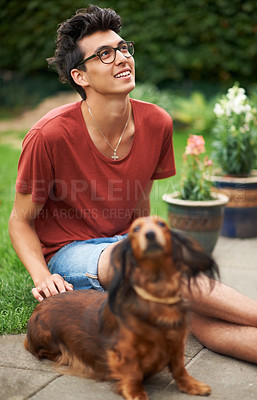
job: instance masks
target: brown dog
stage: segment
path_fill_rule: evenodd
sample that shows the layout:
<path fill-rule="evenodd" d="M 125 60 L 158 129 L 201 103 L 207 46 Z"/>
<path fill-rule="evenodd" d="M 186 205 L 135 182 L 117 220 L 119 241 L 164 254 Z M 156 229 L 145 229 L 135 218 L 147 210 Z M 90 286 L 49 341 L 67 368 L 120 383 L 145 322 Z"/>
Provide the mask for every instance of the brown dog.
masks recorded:
<path fill-rule="evenodd" d="M 39 358 L 44 357 L 57 362 L 61 365 L 68 365 L 73 373 L 95 378 L 115 381 L 117 390 L 127 400 L 146 400 L 149 399 L 142 385 L 143 379 L 158 373 L 168 366 L 180 390 L 189 394 L 200 395 L 208 395 L 212 392 L 209 386 L 194 379 L 187 372 L 184 366 L 184 351 L 187 332 L 187 308 L 181 293 L 181 282 L 184 277 L 191 278 L 206 272 L 212 279 L 219 271 L 214 261 L 188 240 L 176 233 L 170 231 L 164 221 L 158 217 L 138 218 L 132 225 L 127 239 L 120 242 L 113 250 L 112 257 L 114 276 L 108 293 L 98 292 L 93 290 L 68 292 L 48 298 L 38 305 L 30 318 L 24 347 Z"/>

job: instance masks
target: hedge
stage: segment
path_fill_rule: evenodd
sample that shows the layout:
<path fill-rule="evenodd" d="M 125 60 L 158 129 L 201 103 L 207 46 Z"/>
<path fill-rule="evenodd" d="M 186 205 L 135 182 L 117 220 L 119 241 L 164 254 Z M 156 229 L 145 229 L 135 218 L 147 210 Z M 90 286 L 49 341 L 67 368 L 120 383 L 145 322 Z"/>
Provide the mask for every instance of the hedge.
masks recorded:
<path fill-rule="evenodd" d="M 257 33 L 257 0 L 184 0 L 103 0 L 93 2 L 100 6 L 114 8 L 122 17 L 124 26 L 122 35 L 129 40 L 134 40 L 136 51 L 135 56 L 137 67 L 137 80 L 159 84 L 170 81 L 180 81 L 186 79 L 197 81 L 203 80 L 227 82 L 237 80 L 250 82 L 256 80 L 257 70 L 257 57 L 256 53 Z M 54 51 L 54 39 L 58 23 L 68 18 L 79 8 L 86 7 L 87 3 L 80 0 L 22 0 L 9 0 L 8 2 L 1 0 L 3 4 L 0 9 L 1 15 L 0 34 L 1 46 L 0 69 L 4 71 L 8 70 L 21 72 L 26 74 L 47 70 L 46 58 L 52 55 Z"/>

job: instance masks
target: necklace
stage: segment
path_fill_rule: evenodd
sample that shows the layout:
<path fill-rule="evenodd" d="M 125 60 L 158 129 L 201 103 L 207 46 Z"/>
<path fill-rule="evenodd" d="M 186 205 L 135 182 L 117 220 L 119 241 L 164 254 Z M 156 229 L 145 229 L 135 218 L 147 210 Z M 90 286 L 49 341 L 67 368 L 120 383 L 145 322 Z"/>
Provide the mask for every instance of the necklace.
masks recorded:
<path fill-rule="evenodd" d="M 129 121 L 130 115 L 130 111 L 128 117 L 123 130 L 117 144 L 115 148 L 113 147 L 104 134 L 97 123 L 95 119 L 87 102 L 86 102 L 90 115 L 94 122 L 98 130 L 102 136 L 105 140 L 108 145 L 110 146 L 114 153 L 111 157 L 115 162 L 120 157 L 117 155 L 117 151 L 119 146 L 121 142 L 127 127 Z"/>

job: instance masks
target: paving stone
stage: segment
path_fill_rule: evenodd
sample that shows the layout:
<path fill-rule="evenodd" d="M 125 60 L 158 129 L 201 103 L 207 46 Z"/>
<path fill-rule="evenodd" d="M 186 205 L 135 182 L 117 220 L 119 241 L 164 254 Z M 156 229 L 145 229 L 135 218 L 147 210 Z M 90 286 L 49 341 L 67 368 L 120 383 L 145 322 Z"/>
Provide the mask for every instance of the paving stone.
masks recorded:
<path fill-rule="evenodd" d="M 204 347 L 192 334 L 189 334 L 188 337 L 185 352 L 186 357 L 191 359 L 192 358 L 196 356 Z"/>
<path fill-rule="evenodd" d="M 244 362 L 213 353 L 205 349 L 188 365 L 188 371 L 193 377 L 202 381 L 210 385 L 212 389 L 212 394 L 209 400 L 249 400 L 257 398 L 256 365 Z M 179 392 L 174 382 L 163 391 L 157 391 L 151 394 L 150 400 L 170 400 L 174 398 L 177 400 L 185 400 L 196 399 L 196 397 Z"/>
<path fill-rule="evenodd" d="M 56 400 L 97 400 L 120 400 L 123 398 L 118 395 L 113 391 L 110 383 L 104 382 L 97 382 L 94 380 L 81 378 L 73 376 L 66 375 L 60 377 L 49 384 L 47 386 L 30 398 L 30 400 L 49 400 L 47 399 Z"/>
<path fill-rule="evenodd" d="M 0 400 L 21 400 L 25 399 L 47 385 L 58 377 L 58 375 L 54 373 L 38 371 L 15 368 L 5 367 L 0 367 Z"/>
<path fill-rule="evenodd" d="M 8 335 L 0 336 L 0 366 L 6 366 L 18 368 L 26 368 L 37 370 L 53 372 L 53 364 L 51 361 L 45 360 L 40 361 L 34 356 L 24 349 L 23 343 L 25 338 L 25 334 L 21 335 Z"/>
<path fill-rule="evenodd" d="M 234 238 L 234 239 L 229 238 L 225 237 L 220 237 L 214 250 L 213 255 L 215 259 L 222 268 L 232 268 L 233 270 L 240 269 L 251 269 L 256 271 L 257 267 L 257 238 L 241 239 Z"/>
<path fill-rule="evenodd" d="M 256 259 L 256 266 L 255 270 L 249 269 L 245 265 L 242 269 L 222 268 L 221 271 L 221 281 L 239 291 L 243 294 L 253 299 L 257 300 L 257 257 Z"/>

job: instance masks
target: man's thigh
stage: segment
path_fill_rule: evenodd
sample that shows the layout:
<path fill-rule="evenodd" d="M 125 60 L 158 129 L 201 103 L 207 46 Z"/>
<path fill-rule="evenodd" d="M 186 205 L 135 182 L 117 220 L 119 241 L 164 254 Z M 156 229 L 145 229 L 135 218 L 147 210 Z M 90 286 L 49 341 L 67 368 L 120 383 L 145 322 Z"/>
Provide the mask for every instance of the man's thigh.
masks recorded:
<path fill-rule="evenodd" d="M 48 268 L 52 274 L 56 273 L 62 276 L 68 282 L 72 284 L 75 290 L 80 289 L 96 289 L 102 291 L 108 286 L 105 284 L 104 269 L 109 269 L 110 254 L 113 247 L 115 245 L 122 239 L 122 236 L 115 236 L 112 238 L 101 238 L 84 241 L 75 241 L 61 248 L 50 260 L 48 264 Z"/>

